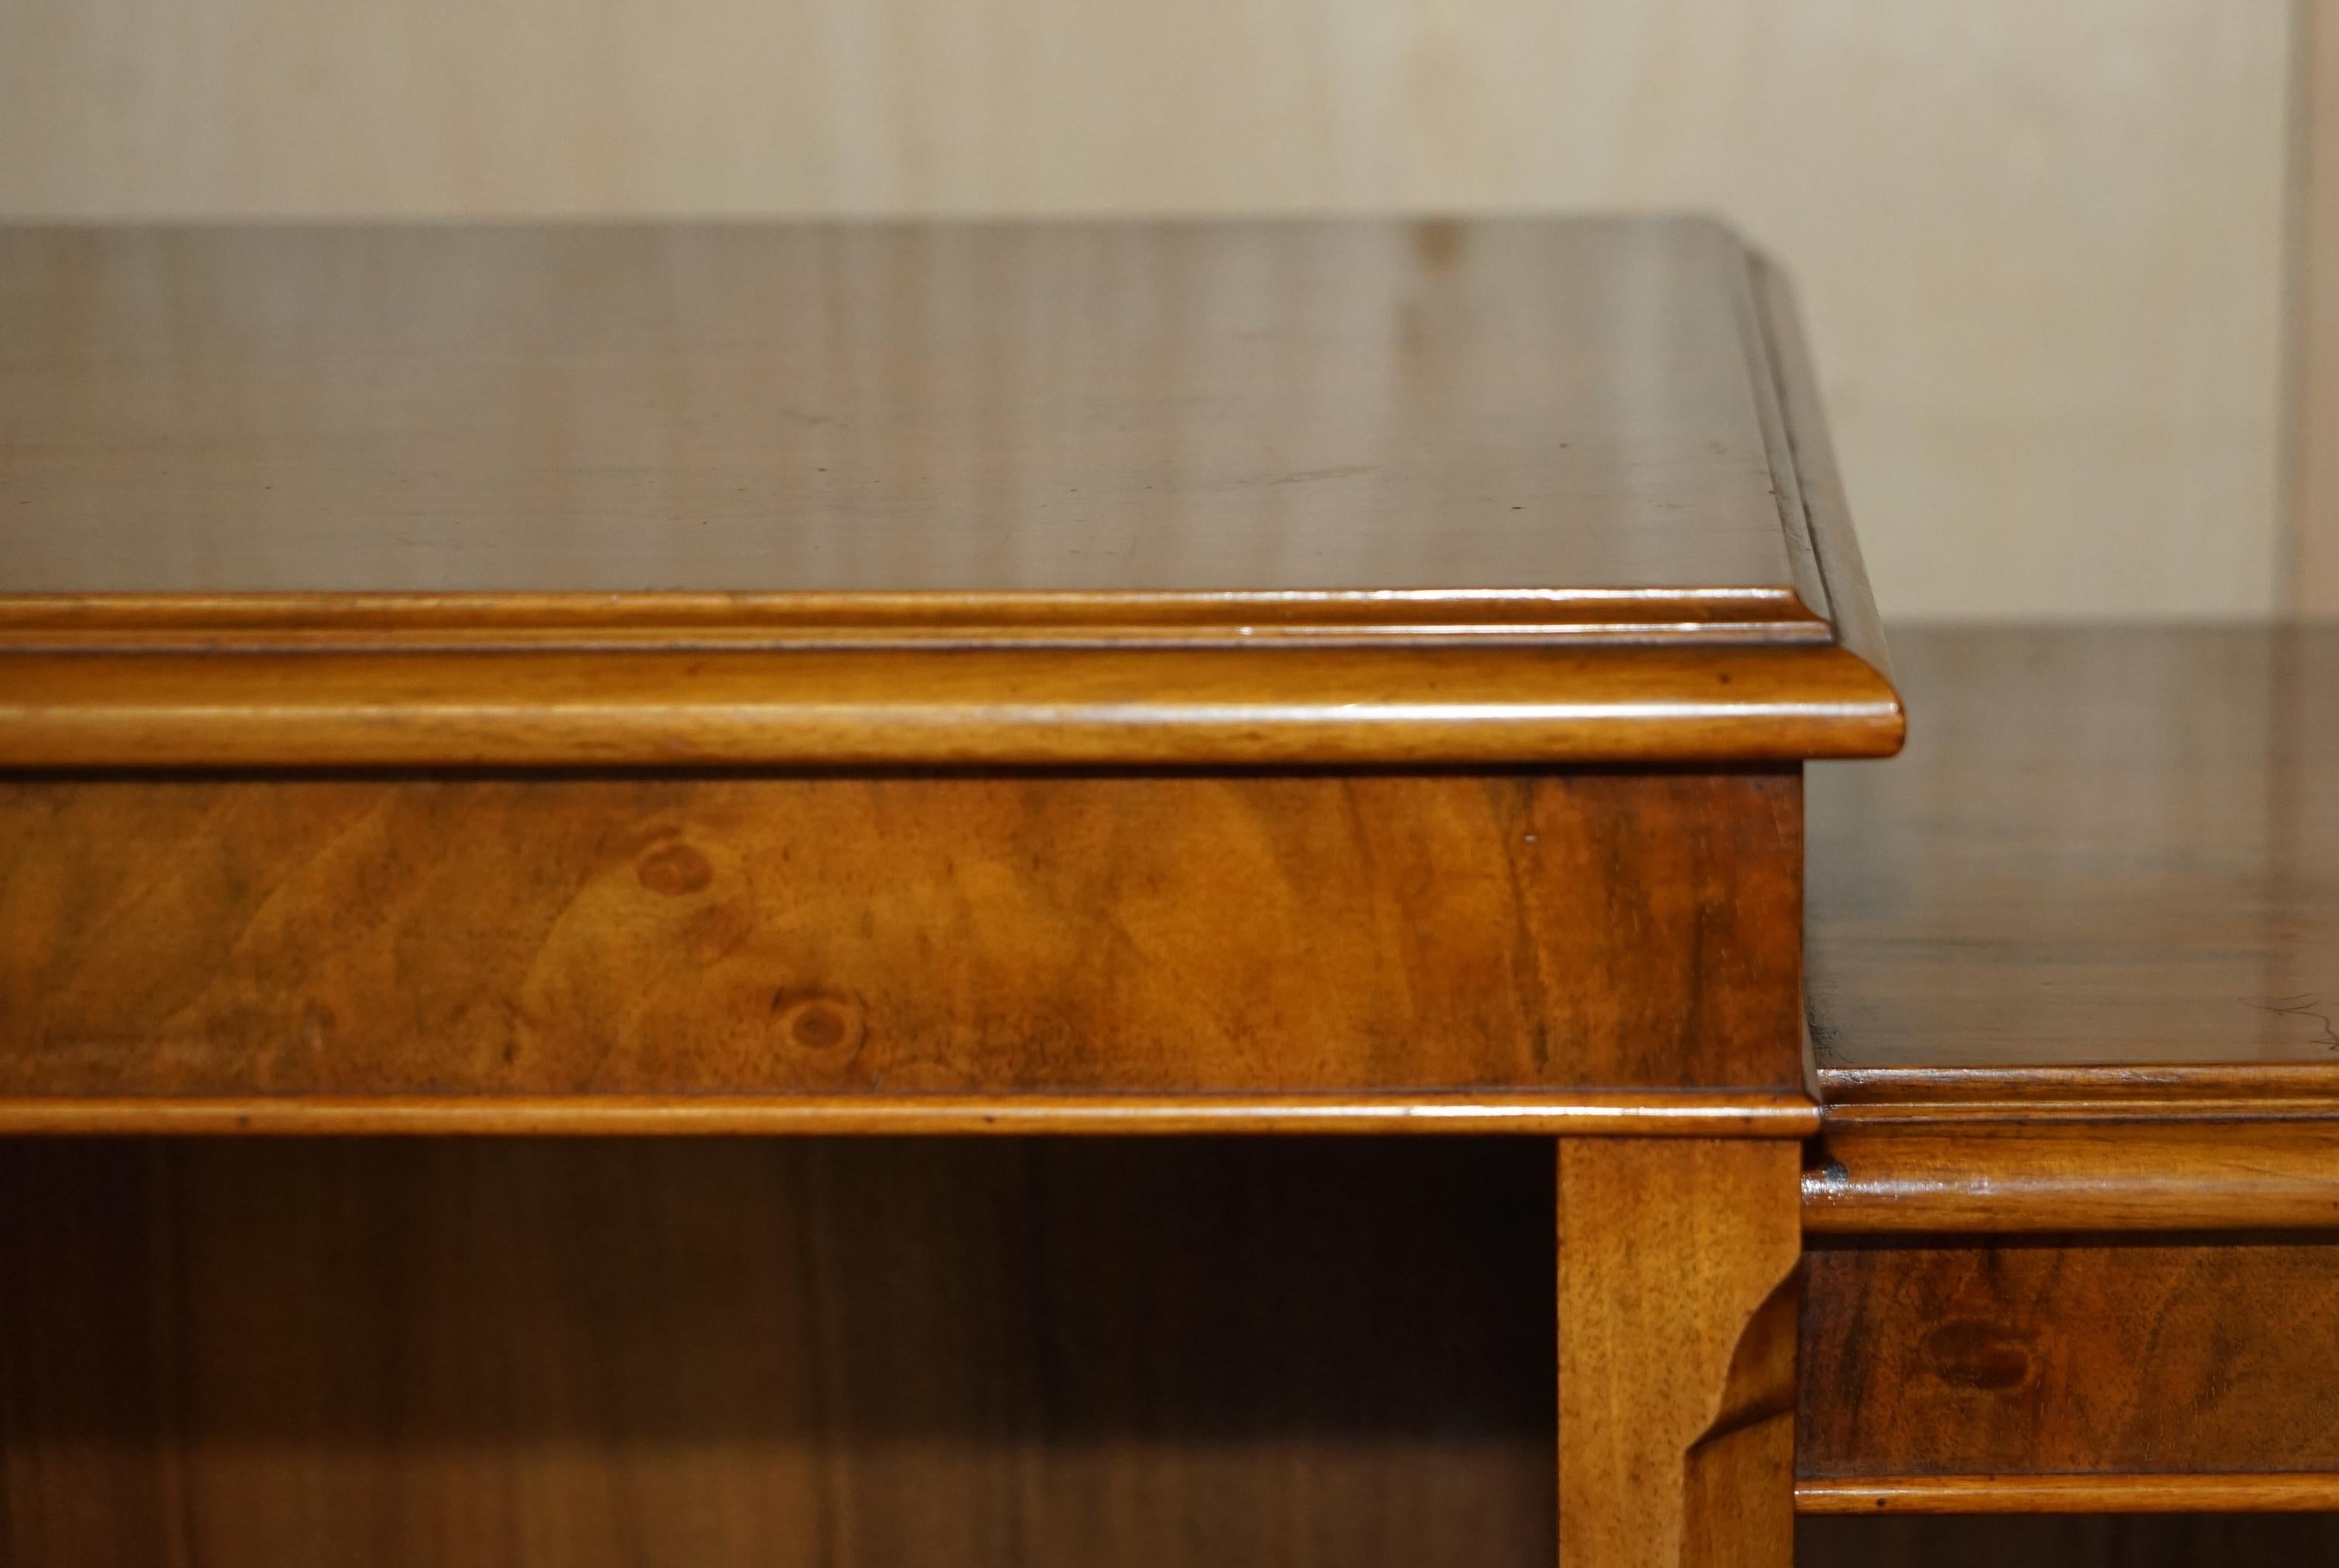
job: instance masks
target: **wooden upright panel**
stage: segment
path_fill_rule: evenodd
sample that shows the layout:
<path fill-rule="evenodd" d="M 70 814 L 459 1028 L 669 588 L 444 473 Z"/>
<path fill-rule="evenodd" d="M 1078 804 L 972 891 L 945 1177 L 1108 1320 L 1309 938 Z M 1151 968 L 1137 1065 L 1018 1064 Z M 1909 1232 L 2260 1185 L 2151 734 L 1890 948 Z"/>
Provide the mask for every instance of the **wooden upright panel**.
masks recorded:
<path fill-rule="evenodd" d="M 1791 1143 L 1566 1140 L 1559 1147 L 1559 1475 L 1561 1568 L 1791 1568 L 1799 1236 L 1794 1195 L 1798 1149 Z"/>

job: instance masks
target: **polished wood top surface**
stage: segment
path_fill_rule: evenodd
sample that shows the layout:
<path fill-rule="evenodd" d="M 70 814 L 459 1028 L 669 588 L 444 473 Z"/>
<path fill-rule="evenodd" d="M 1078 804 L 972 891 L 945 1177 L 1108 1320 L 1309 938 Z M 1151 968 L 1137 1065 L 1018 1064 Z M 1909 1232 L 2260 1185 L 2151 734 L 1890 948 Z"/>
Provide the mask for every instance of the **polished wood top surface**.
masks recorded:
<path fill-rule="evenodd" d="M 1629 594 L 1710 595 L 1719 606 L 1808 617 L 1774 482 L 1744 253 L 1726 230 L 1697 220 L 445 228 L 22 229 L 0 234 L 0 590 L 88 594 L 301 592 L 1299 593 L 1326 590 L 1486 590 L 1538 619 L 1552 591 L 1614 590 L 1604 614 L 1641 620 Z"/>
<path fill-rule="evenodd" d="M 1419 763 L 1762 760 L 1890 752 L 1901 725 L 1785 287 L 1723 227 L 1694 218 L 1402 222 L 0 230 L 0 764 L 100 766 Z"/>
<path fill-rule="evenodd" d="M 1812 1033 L 1831 1099 L 2000 1090 L 2081 1064 L 2124 1064 L 2133 1083 L 2149 1088 L 2159 1067 L 2201 1064 L 2186 1080 L 2329 1095 L 2339 1068 L 2339 626 L 2275 629 L 1932 630 L 1895 634 L 1896 675 L 1920 720 L 1904 757 L 1877 767 L 1813 767 L 1808 782 L 1808 971 Z"/>

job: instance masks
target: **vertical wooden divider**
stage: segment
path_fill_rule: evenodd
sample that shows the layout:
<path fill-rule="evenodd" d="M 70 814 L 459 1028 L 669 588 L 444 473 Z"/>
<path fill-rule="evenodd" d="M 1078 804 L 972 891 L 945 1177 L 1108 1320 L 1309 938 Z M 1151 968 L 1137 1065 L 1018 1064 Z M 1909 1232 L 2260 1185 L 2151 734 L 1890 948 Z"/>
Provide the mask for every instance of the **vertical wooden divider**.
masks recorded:
<path fill-rule="evenodd" d="M 1800 1228 L 1798 1210 L 1799 1147 L 1791 1140 L 1563 1139 L 1558 1146 L 1558 1468 L 1562 1568 L 1791 1568 L 1794 1366 Z"/>

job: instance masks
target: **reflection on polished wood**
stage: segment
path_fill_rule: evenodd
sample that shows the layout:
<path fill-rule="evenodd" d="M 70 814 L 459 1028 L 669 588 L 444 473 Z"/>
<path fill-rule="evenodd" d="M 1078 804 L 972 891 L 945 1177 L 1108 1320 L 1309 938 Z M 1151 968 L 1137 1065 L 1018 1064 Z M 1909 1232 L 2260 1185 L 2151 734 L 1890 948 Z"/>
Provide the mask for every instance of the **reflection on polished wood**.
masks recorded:
<path fill-rule="evenodd" d="M 2114 1474 L 1894 1477 L 1850 1481 L 1823 1478 L 1799 1482 L 1795 1497 L 1799 1513 L 1814 1515 L 2136 1514 L 2318 1514 L 2339 1512 L 2339 1473 L 2287 1473 L 2247 1474 Z M 2293 1550 L 2323 1553 L 2313 1557 L 2291 1554 L 2235 1557 L 2193 1553 L 2174 1560 L 2190 1563 L 2324 1561 L 2332 1545 L 2331 1519 Z M 2038 1561 L 2068 1563 L 2068 1556 L 2041 1556 Z"/>
<path fill-rule="evenodd" d="M 1674 590 L 1717 590 L 1732 608 L 1810 618 L 1772 484 L 1777 420 L 1737 242 L 1705 222 L 1557 222 L 435 228 L 19 229 L 0 236 L 0 424 L 10 445 L 0 503 L 0 591 L 84 593 L 409 592 L 1237 593 L 1255 600 L 1306 590 L 1477 589 L 1522 617 L 1679 619 Z M 1601 590 L 1657 590 L 1654 614 Z"/>
<path fill-rule="evenodd" d="M 1837 1113 L 1828 1124 L 1824 1161 L 1803 1180 L 1805 1228 L 1813 1233 L 1884 1234 L 2110 1232 L 2230 1228 L 2310 1230 L 2339 1229 L 2339 1065 L 2333 1066 L 2321 1098 L 2271 1101 L 2198 1100 L 2175 1096 L 2077 1107 L 2051 1102 L 1942 1105 L 1914 1097 L 1902 1105 Z"/>
<path fill-rule="evenodd" d="M 1550 1568 L 1554 1559 L 1552 1152 L 1531 1140 L 353 1139 L 0 1141 L 0 1561 L 64 1568 L 271 1568 L 311 1563 L 371 1568 L 1193 1568 L 1198 1565 Z"/>
<path fill-rule="evenodd" d="M 1902 728 L 1784 285 L 1715 223 L 1647 220 L 469 229 L 15 230 L 0 245 L 0 761 L 41 767 L 1387 764 L 1717 761 L 1889 754 Z"/>
<path fill-rule="evenodd" d="M 321 1096 L 309 1094 L 55 1096 L 0 1097 L 0 1135 L 197 1136 L 557 1135 L 560 1136 L 821 1135 L 1495 1135 L 1519 1137 L 1791 1138 L 1818 1131 L 1821 1111 L 1801 1092 L 1439 1090 L 1339 1095 L 1300 1092 L 1176 1094 L 830 1093 L 747 1096 L 572 1094 L 555 1097 L 430 1094 Z"/>
<path fill-rule="evenodd" d="M 184 1560 L 228 1568 L 321 1557 L 381 1568 L 512 1563 L 532 1541 L 567 1563 L 1050 1564 L 1345 1563 L 1549 1565 L 1554 1540 L 1553 1159 L 1531 1139 L 1380 1140 L 0 1140 L 0 1245 L 32 1289 L 0 1290 L 0 1481 L 17 1559 L 110 1568 Z M 2111 1523 L 1804 1520 L 1796 1560 L 1807 1568 L 1993 1561 L 2128 1568 L 2326 1560 L 2334 1521 Z M 2282 1507 L 2322 1499 L 2329 1475 L 2190 1475 L 1803 1478 L 1798 1509 L 2056 1508 Z M 2010 1411 L 2026 1389 L 1932 1388 L 1917 1361 L 1918 1399 Z M 2282 1356 L 2316 1378 L 2314 1338 Z"/>
<path fill-rule="evenodd" d="M 940 655 L 867 651 L 707 652 L 685 646 L 658 652 L 311 653 L 0 653 L 0 740 L 16 765 L 43 767 L 921 766 L 1408 765 L 1797 761 L 1808 754 L 1869 755 L 1893 750 L 1901 730 L 1898 701 L 1873 668 L 1839 647 L 1667 649 L 1620 645 L 1565 649 L 1080 651 L 957 649 Z"/>
<path fill-rule="evenodd" d="M 2339 1509 L 2339 1039 L 2324 1027 L 2339 998 L 2339 798 L 2326 783 L 2339 759 L 2339 628 L 1939 632 L 1898 638 L 1899 669 L 1928 718 L 1906 760 L 1868 776 L 1814 770 L 1807 968 L 1829 1118 L 1802 1179 L 1810 1250 L 1798 1440 L 1799 1507 L 1828 1512 Z"/>
<path fill-rule="evenodd" d="M 1144 1096 L 1157 1116 L 1294 1122 L 1327 1098 L 1377 1099 L 1385 1117 L 1535 1090 L 1659 1089 L 1657 1096 L 1545 1094 L 1542 1127 L 1665 1125 L 1671 1093 L 1704 1088 L 1702 1110 L 1806 1131 L 1797 1013 L 1800 777 L 1752 771 L 1720 774 L 776 778 L 35 779 L 0 789 L 0 1097 L 31 1101 L 0 1123 L 70 1125 L 72 1100 L 106 1102 L 113 1126 L 144 1097 L 158 1128 L 183 1124 L 173 1099 L 385 1096 L 420 1100 L 401 1126 L 429 1129 L 429 1100 L 454 1099 L 445 1123 L 560 1126 L 530 1108 L 550 1097 L 647 1097 L 636 1128 L 672 1107 L 675 1130 L 712 1125 L 698 1096 L 760 1100 L 766 1127 L 899 1113 L 965 1128 L 1022 1095 L 1057 1103 L 1062 1129 L 1149 1130 Z"/>
<path fill-rule="evenodd" d="M 1561 1568 L 1792 1568 L 1798 1237 L 1792 1203 L 1798 1152 L 1787 1143 L 1618 1140 L 1563 1140 L 1558 1156 L 1558 1459 Z"/>
<path fill-rule="evenodd" d="M 1550 1323 L 1554 1203 L 1547 1143 L 1345 1164 L 1336 1185 L 1247 1156 L 1122 1206 L 1122 1155 L 896 1144 L 847 1155 L 758 1139 L 166 1144 L 19 1143 L 0 1254 L 35 1263 L 0 1291 L 1 1545 L 225 1564 L 313 1560 L 354 1519 L 363 1562 L 1018 1563 L 1551 1561 L 1554 1474 L 1570 1568 L 1788 1561 L 1800 1140 L 1819 1124 L 1801 1045 L 1802 760 L 1892 751 L 1902 720 L 1783 282 L 1710 222 L 1598 220 L 1409 223 L 15 232 L 0 251 L 0 1131 L 64 1133 L 1533 1132 L 1559 1140 L 1558 1354 L 1480 1348 L 1481 1288 Z M 1466 1386 L 1391 1405 L 1379 1387 L 1421 1341 Z M 1475 1197 L 1446 1178 L 1541 1150 L 1544 1175 Z M 1234 1256 L 1182 1247 L 1237 1208 Z"/>
<path fill-rule="evenodd" d="M 2197 1233 L 2146 1238 L 1955 1238 L 1818 1247 L 1807 1261 L 1811 1311 L 1806 1319 L 1797 1459 L 1807 1478 L 1965 1477 L 1977 1491 L 1999 1475 L 2284 1474 L 2324 1476 L 2327 1505 L 2339 1506 L 2339 1246 L 2327 1235 L 2279 1239 L 2245 1232 L 2212 1238 Z"/>
<path fill-rule="evenodd" d="M 1892 1100 L 1938 1069 L 1968 1069 L 1956 1095 L 2098 1093 L 2141 1072 L 2166 1083 L 2212 1084 L 2238 1070 L 2339 1061 L 2339 627 L 1941 631 L 1895 637 L 1895 676 L 1923 716 L 1904 758 L 1874 769 L 1815 767 L 1811 775 L 1810 983 L 1815 1046 L 1830 1100 Z M 2085 1064 L 2136 1070 L 2057 1080 L 2054 1070 Z"/>

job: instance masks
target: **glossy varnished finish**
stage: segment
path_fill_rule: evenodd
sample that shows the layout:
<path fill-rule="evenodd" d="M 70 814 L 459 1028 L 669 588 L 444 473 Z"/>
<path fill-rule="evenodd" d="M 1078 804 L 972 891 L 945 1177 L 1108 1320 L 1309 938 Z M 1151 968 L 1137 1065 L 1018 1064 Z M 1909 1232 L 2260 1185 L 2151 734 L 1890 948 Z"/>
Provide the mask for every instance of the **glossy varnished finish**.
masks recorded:
<path fill-rule="evenodd" d="M 0 587 L 15 593 L 717 593 L 1235 595 L 1259 599 L 1318 590 L 1491 590 L 1506 612 L 1535 620 L 1546 590 L 1739 593 L 1774 618 L 1811 615 L 1772 478 L 1777 412 L 1756 355 L 1745 261 L 1733 238 L 1704 222 L 1564 222 L 154 230 L 23 228 L 0 238 L 0 424 L 9 435 Z"/>
<path fill-rule="evenodd" d="M 2006 1568 L 2200 1568 L 2204 1564 L 2282 1564 L 2324 1563 L 2339 1552 L 2339 1521 L 2295 1512 L 2251 1514 L 2213 1511 L 2175 1514 L 2155 1510 L 2104 1515 L 2010 1515 L 1978 1511 L 1949 1518 L 1916 1510 L 1879 1509 L 1870 1503 L 1860 1511 L 1870 1517 L 1831 1515 L 1804 1518 L 1798 1530 L 1798 1562 L 1805 1568 L 1969 1568 L 1982 1562 Z"/>
<path fill-rule="evenodd" d="M 2320 1474 L 2326 1506 L 2339 1504 L 2339 1252 L 2327 1236 L 2290 1240 L 2245 1234 L 2196 1235 L 2144 1238 L 1821 1246 L 1809 1257 L 1798 1461 L 1806 1478 L 1944 1477 L 1986 1492 L 1992 1477 L 2100 1475 L 2118 1486 L 2140 1475 Z"/>
<path fill-rule="evenodd" d="M 1506 1093 L 1573 1088 L 1712 1090 L 1692 1110 L 1801 1114 L 1796 1020 L 1800 778 L 1791 772 L 1711 775 L 740 778 L 55 781 L 0 783 L 1 1088 L 20 1127 L 76 1101 L 106 1101 L 117 1129 L 143 1096 L 164 1128 L 186 1099 L 409 1096 L 407 1128 L 428 1130 L 429 1100 L 516 1101 L 514 1126 L 544 1097 L 665 1097 L 684 1129 L 698 1096 L 763 1097 L 769 1126 L 842 1124 L 882 1126 L 887 1110 L 965 1129 L 1020 1096 L 991 1126 L 1076 1125 L 1087 1094 L 1091 1128 L 1149 1130 L 1147 1116 L 1298 1128 L 1327 1098 L 1359 1097 L 1386 1118 L 1478 1104 L 1497 1119 Z M 1564 1129 L 1569 1101 L 1548 1093 L 1523 1130 Z M 1627 1126 L 1639 1101 L 1613 1093 L 1584 1103 Z"/>
<path fill-rule="evenodd" d="M 1792 1568 L 1792 1494 L 1798 1238 L 1793 1201 L 1796 1150 L 1785 1143 L 1564 1139 L 1558 1153 L 1558 1458 L 1561 1568 Z"/>
<path fill-rule="evenodd" d="M 2046 1515 L 2143 1515 L 2135 1524 L 2157 1526 L 2160 1515 L 2339 1514 L 2339 1473 L 2170 1473 L 2127 1474 L 2098 1472 L 2083 1474 L 1807 1478 L 1796 1485 L 1797 1512 L 1818 1517 Z M 2279 1552 L 2262 1545 L 2246 1557 L 2218 1554 L 2214 1547 L 2176 1556 L 2179 1563 L 2324 1561 L 2333 1550 L 2334 1520 L 2324 1518 L 2308 1533 L 2268 1528 L 2241 1535 L 2241 1541 L 2291 1543 Z M 2038 1560 L 2068 1564 L 2068 1552 Z M 2124 1565 L 2134 1560 L 2132 1554 L 2109 1559 Z M 2155 1529 L 2156 1540 L 2166 1543 L 2168 1534 Z M 2055 1539 L 2038 1531 L 2030 1540 Z"/>
<path fill-rule="evenodd" d="M 2339 709 L 2339 629 L 1922 632 L 1895 640 L 1898 671 L 1929 716 L 1907 758 L 1869 777 L 1823 768 L 1813 774 L 1808 968 L 1829 1121 L 1804 1172 L 1805 1227 L 1821 1237 L 1808 1260 L 1799 1428 L 1800 1507 L 1819 1513 L 2339 1509 L 2339 1346 L 2330 1332 L 2339 1293 L 2339 1040 L 2325 1028 L 2339 967 L 2339 802 L 2326 782 L 2339 758 L 2327 718 Z"/>
<path fill-rule="evenodd" d="M 1114 1195 L 1075 1159 L 896 1148 L 891 1178 L 936 1197 L 880 1267 L 854 1270 L 885 1174 L 768 1143 L 275 1145 L 145 1156 L 43 1143 L 11 1224 L 70 1287 L 13 1301 L 7 1544 L 87 1537 L 206 1563 L 300 1560 L 350 1518 L 381 1560 L 801 1562 L 1550 1561 L 1553 1463 L 1568 1568 L 1788 1563 L 1799 1143 L 1818 1123 L 1801 1047 L 1802 760 L 1891 752 L 1902 724 L 1783 283 L 1710 222 L 1584 222 L 356 231 L 19 231 L 0 248 L 0 1129 L 26 1132 L 1530 1132 L 1558 1139 L 1557 1356 L 1505 1355 L 1505 1390 L 1373 1423 L 1370 1401 L 1259 1435 L 1241 1413 L 1282 1372 L 1146 1333 L 1158 1302 L 1095 1301 L 1110 1354 L 1073 1369 L 1049 1276 L 1108 1243 L 1079 1205 Z M 1407 1336 L 1344 1337 L 1387 1307 L 1414 1198 L 1389 1203 L 1391 1171 L 1365 1168 L 1277 1221 L 1245 1288 L 1372 1299 L 1353 1323 L 1277 1322 L 1291 1363 L 1369 1387 Z M 1077 1419 L 1163 1390 L 1181 1419 L 1091 1438 Z M 1543 1178 L 1534 1277 L 1476 1281 L 1549 1308 L 1552 1188 Z M 1399 1462 L 1434 1451 L 1406 1501 L 1344 1452 L 1361 1438 Z M 864 1382 L 941 1406 L 963 1433 L 894 1425 Z M 1332 1207 L 1390 1246 L 1311 1262 Z M 1142 1212 L 1118 1244 L 1214 1281 Z M 93 1270 L 71 1241 L 90 1217 L 112 1252 Z M 1437 1304 L 1444 1333 L 1478 1320 L 1467 1292 Z M 1098 1367 L 1142 1383 L 1082 1403 Z M 1231 1432 L 1242 1484 L 1209 1483 Z M 1018 1213 L 952 1205 L 1012 1188 Z"/>
<path fill-rule="evenodd" d="M 0 1294 L 0 1477 L 15 1560 L 144 1568 L 156 1562 L 503 1564 L 533 1552 L 567 1563 L 1014 1564 L 1217 1562 L 1546 1564 L 1552 1560 L 1551 1158 L 1530 1143 L 911 1144 L 874 1140 L 189 1143 L 92 1140 L 0 1143 L 0 1240 L 38 1288 Z M 1995 1561 L 2061 1565 L 2319 1561 L 2331 1537 L 2304 1522 L 1982 1524 L 1934 1518 L 1917 1527 L 1805 1520 L 1796 1560 L 1809 1567 Z M 2281 1506 L 2327 1497 L 2315 1476 L 2013 1477 L 1962 1487 L 1954 1478 L 1803 1479 L 1802 1512 Z"/>
<path fill-rule="evenodd" d="M 379 653 L 0 654 L 0 736 L 16 766 L 61 767 L 820 765 L 1414 765 L 1787 761 L 1887 750 L 1898 741 L 1898 705 L 1870 667 L 1835 646 L 1692 650 L 1605 645 L 1560 649 L 1141 651 L 952 649 L 937 653 L 723 650 Z"/>
<path fill-rule="evenodd" d="M 1095 1564 L 1551 1568 L 1554 1543 L 1550 1149 L 1519 1140 L 971 1141 L 852 1139 L 0 1141 L 0 1561 L 64 1568 L 272 1568 L 315 1562 L 369 1568 L 1090 1568 Z"/>
<path fill-rule="evenodd" d="M 794 1140 L 157 1142 L 0 1141 L 0 1239 L 30 1288 L 0 1293 L 0 1472 L 15 1560 L 83 1564 L 508 1563 L 534 1553 L 568 1563 L 1006 1564 L 1214 1562 L 1548 1564 L 1552 1553 L 1551 1156 L 1529 1142 L 991 1143 Z M 2324 1474 L 1804 1476 L 1797 1506 L 1807 1513 L 2331 1506 Z M 2166 1557 L 2136 1558 L 2077 1524 L 2014 1533 L 1935 1520 L 1920 1534 L 1806 1523 L 1801 1563 L 1955 1563 L 1979 1535 L 2020 1564 L 2319 1561 L 2329 1533 L 2155 1523 Z M 2016 1389 L 1909 1395 L 2003 1411 Z M 1890 1336 L 1880 1347 L 1921 1384 L 1929 1363 Z M 2285 1555 L 2219 1554 L 2251 1542 L 2284 1543 Z"/>
<path fill-rule="evenodd" d="M 1992 1070 L 2021 1074 L 2064 1066 L 2240 1069 L 2339 1062 L 2339 628 L 1930 631 L 1895 636 L 1894 674 L 1923 717 L 1905 756 L 1875 769 L 1816 767 L 1811 780 L 1810 991 L 1821 1075 L 1832 1101 L 1935 1098 L 1929 1070 L 1898 1080 L 1899 1070 L 1969 1069 L 1957 1098 L 1982 1098 L 1974 1080 Z M 2062 1084 L 2083 1094 L 2109 1074 Z"/>
<path fill-rule="evenodd" d="M 1347 1092 L 1182 1093 L 828 1092 L 785 1094 L 300 1094 L 35 1096 L 0 1100 L 0 1137 L 113 1135 L 314 1137 L 398 1135 L 720 1136 L 804 1135 L 1496 1135 L 1520 1137 L 1797 1138 L 1820 1129 L 1820 1109 L 1801 1092 L 1552 1089 Z"/>
<path fill-rule="evenodd" d="M 2326 1227 L 2339 1215 L 2339 803 L 2326 783 L 2339 759 L 2329 715 L 2339 711 L 2339 628 L 1920 632 L 1901 639 L 1900 666 L 1933 719 L 1908 756 L 1874 773 L 1814 769 L 1809 921 L 1811 1025 L 1831 1111 L 1824 1151 L 1805 1179 L 1810 1224 L 1825 1230 L 2013 1232 Z"/>
<path fill-rule="evenodd" d="M 2124 1116 L 2038 1115 L 2035 1107 L 2000 1107 L 1993 1119 L 1969 1106 L 1952 1120 L 1838 1119 L 1827 1128 L 1821 1163 L 1805 1175 L 1805 1228 L 1822 1233 L 2026 1233 L 2242 1229 L 2339 1229 L 2339 1118 L 2285 1102 L 2265 1116 L 2262 1107 L 2202 1104 L 2179 1109 L 2163 1101 L 2146 1116 L 2131 1104 Z"/>
<path fill-rule="evenodd" d="M 0 242 L 0 762 L 24 766 L 1384 764 L 1776 761 L 1890 752 L 1901 726 L 1783 286 L 1717 224 L 1677 219 L 1528 222 L 461 230 L 16 231 Z"/>

